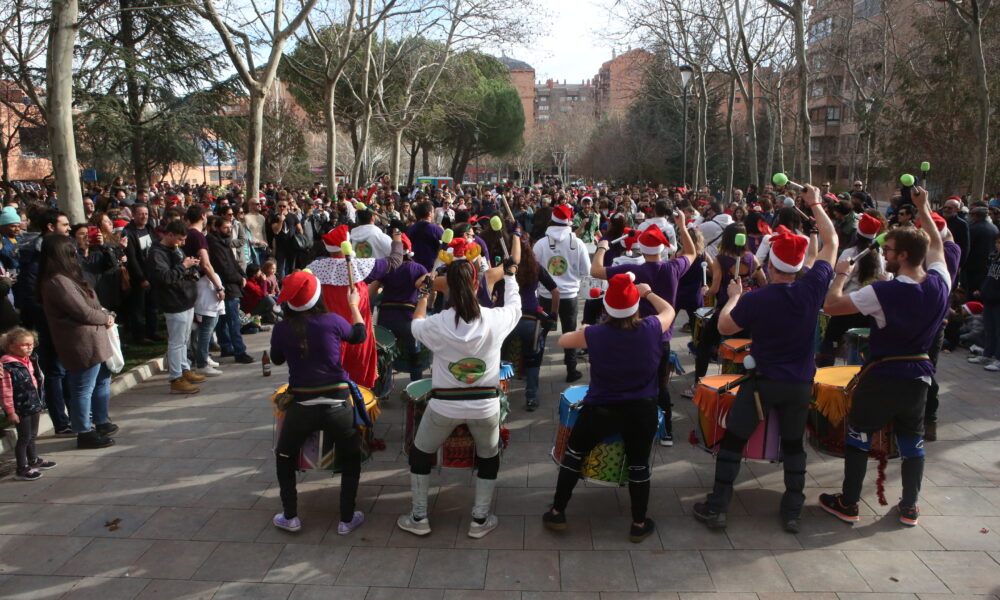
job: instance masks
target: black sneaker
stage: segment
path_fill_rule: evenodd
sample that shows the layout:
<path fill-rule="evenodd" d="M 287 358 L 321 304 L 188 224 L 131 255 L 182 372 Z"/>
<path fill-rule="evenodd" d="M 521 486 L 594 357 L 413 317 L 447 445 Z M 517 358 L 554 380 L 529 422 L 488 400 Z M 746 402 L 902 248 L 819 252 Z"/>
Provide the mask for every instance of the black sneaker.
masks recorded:
<path fill-rule="evenodd" d="M 722 530 L 726 528 L 726 513 L 718 511 L 709 507 L 706 503 L 696 503 L 693 507 L 693 514 L 697 520 L 705 524 L 709 529 L 716 530 Z"/>
<path fill-rule="evenodd" d="M 918 524 L 919 512 L 919 508 L 917 505 L 910 507 L 905 506 L 900 503 L 897 507 L 900 523 L 908 527 L 913 527 Z"/>
<path fill-rule="evenodd" d="M 643 525 L 638 527 L 634 524 L 631 525 L 629 538 L 632 543 L 639 543 L 652 534 L 655 530 L 655 522 L 651 519 L 647 518 L 644 522 Z"/>
<path fill-rule="evenodd" d="M 17 480 L 28 481 L 33 481 L 38 479 L 42 477 L 42 474 L 39 470 L 30 469 L 29 470 L 17 473 L 14 478 Z"/>
<path fill-rule="evenodd" d="M 795 534 L 799 533 L 800 529 L 800 521 L 799 517 L 782 517 L 782 527 L 784 531 L 791 534 Z"/>
<path fill-rule="evenodd" d="M 57 463 L 54 461 L 47 461 L 38 456 L 35 462 L 31 463 L 30 466 L 31 468 L 39 470 L 48 470 L 53 468 L 57 466 Z"/>
<path fill-rule="evenodd" d="M 821 494 L 819 498 L 820 505 L 825 511 L 843 521 L 852 524 L 859 521 L 858 505 L 854 504 L 849 506 L 842 503 L 842 494 Z"/>
<path fill-rule="evenodd" d="M 556 531 L 562 531 L 566 529 L 567 525 L 566 517 L 564 512 L 558 514 L 554 514 L 551 509 L 542 515 L 543 525 L 548 529 Z"/>
<path fill-rule="evenodd" d="M 96 431 L 102 436 L 106 437 L 114 434 L 119 431 L 119 427 L 111 422 L 103 424 L 99 424 L 95 426 Z"/>
<path fill-rule="evenodd" d="M 71 436 L 75 435 L 72 430 L 71 426 L 65 426 L 54 429 L 54 436 Z"/>
<path fill-rule="evenodd" d="M 77 439 L 77 445 L 79 449 L 96 449 L 108 447 L 115 444 L 113 439 L 101 435 L 96 431 L 91 431 L 83 434 L 78 434 Z"/>
<path fill-rule="evenodd" d="M 539 403 L 536 397 L 533 399 L 528 399 L 526 402 L 526 410 L 529 412 L 533 412 L 539 407 Z"/>
<path fill-rule="evenodd" d="M 567 383 L 571 383 L 579 380 L 583 377 L 582 373 L 575 369 L 574 369 L 567 372 L 566 381 Z"/>
<path fill-rule="evenodd" d="M 235 355 L 231 352 L 218 350 L 219 358 L 233 357 Z M 217 350 L 213 350 L 213 351 L 217 351 Z"/>
<path fill-rule="evenodd" d="M 659 440 L 659 445 L 663 447 L 673 447 L 674 443 L 673 437 L 671 432 L 666 432 Z"/>
<path fill-rule="evenodd" d="M 252 357 L 246 353 L 243 353 L 235 356 L 234 362 L 240 364 L 251 364 L 257 361 Z"/>

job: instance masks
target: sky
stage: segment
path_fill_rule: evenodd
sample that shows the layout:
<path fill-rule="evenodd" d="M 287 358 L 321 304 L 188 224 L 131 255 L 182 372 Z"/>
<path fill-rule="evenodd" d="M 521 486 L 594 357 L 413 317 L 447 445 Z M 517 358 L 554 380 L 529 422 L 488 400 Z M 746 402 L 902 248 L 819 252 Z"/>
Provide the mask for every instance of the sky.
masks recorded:
<path fill-rule="evenodd" d="M 533 0 L 548 16 L 539 23 L 539 32 L 528 47 L 512 48 L 507 52 L 508 56 L 527 62 L 536 70 L 536 80 L 555 79 L 561 81 L 565 79 L 570 83 L 579 83 L 595 76 L 603 63 L 611 59 L 613 44 L 606 37 L 605 33 L 609 27 L 608 10 L 600 6 L 608 0 Z"/>

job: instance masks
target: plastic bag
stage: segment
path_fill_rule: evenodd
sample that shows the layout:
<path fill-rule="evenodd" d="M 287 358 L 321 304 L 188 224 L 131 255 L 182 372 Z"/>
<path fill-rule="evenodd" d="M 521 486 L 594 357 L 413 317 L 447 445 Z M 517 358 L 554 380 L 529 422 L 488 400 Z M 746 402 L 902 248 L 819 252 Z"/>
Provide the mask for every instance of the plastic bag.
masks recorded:
<path fill-rule="evenodd" d="M 117 323 L 107 329 L 112 352 L 111 356 L 105 361 L 105 364 L 110 371 L 115 374 L 120 373 L 124 367 L 125 361 L 122 351 L 119 333 Z"/>

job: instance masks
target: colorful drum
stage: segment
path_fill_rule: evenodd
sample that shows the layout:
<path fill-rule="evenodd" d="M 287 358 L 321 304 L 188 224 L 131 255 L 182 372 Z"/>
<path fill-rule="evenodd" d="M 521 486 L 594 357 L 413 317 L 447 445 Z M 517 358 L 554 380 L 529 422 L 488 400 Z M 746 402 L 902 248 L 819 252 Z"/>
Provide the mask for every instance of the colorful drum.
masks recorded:
<path fill-rule="evenodd" d="M 696 349 L 700 341 L 702 332 L 705 325 L 711 318 L 714 313 L 714 307 L 705 307 L 694 310 L 694 322 L 692 325 L 692 338 L 691 345 Z"/>
<path fill-rule="evenodd" d="M 870 328 L 853 328 L 846 331 L 844 341 L 845 353 L 844 355 L 847 365 L 862 365 L 866 362 L 869 352 L 869 342 Z"/>
<path fill-rule="evenodd" d="M 817 321 L 814 348 L 815 353 L 820 353 L 823 339 L 824 339 L 829 322 L 830 316 L 820 311 Z"/>
<path fill-rule="evenodd" d="M 721 374 L 736 374 L 741 375 L 745 373 L 745 369 L 743 365 L 744 359 L 750 354 L 751 340 L 744 338 L 731 338 L 722 342 L 719 348 L 718 355 L 721 362 Z"/>
<path fill-rule="evenodd" d="M 628 464 L 623 440 L 620 435 L 615 435 L 598 444 L 583 460 L 581 466 L 581 477 L 596 483 L 623 486 L 628 483 Z M 560 421 L 551 455 L 556 464 L 560 464 L 564 454 L 583 400 L 590 386 L 582 385 L 568 387 L 561 396 L 559 409 Z M 662 412 L 658 409 L 658 427 L 654 439 L 660 438 L 664 426 Z"/>
<path fill-rule="evenodd" d="M 340 472 L 341 468 L 337 461 L 333 439 L 325 435 L 323 431 L 315 431 L 301 446 L 297 464 L 298 470 L 325 469 Z M 365 401 L 366 409 L 373 423 L 377 420 L 380 414 L 378 399 L 369 388 L 358 386 Z M 362 461 L 367 461 L 371 455 L 370 442 L 374 433 L 369 429 L 362 427 Z M 273 448 L 277 447 L 284 420 L 284 411 L 275 409 L 275 418 L 273 434 Z M 271 398 L 273 404 L 277 396 L 285 392 L 288 386 L 285 384 L 279 388 Z"/>
<path fill-rule="evenodd" d="M 728 374 L 702 378 L 698 383 L 693 400 L 698 409 L 698 435 L 702 448 L 711 453 L 717 453 L 727 428 L 727 418 L 739 388 L 739 383 L 742 379 L 740 375 Z M 777 411 L 769 410 L 764 420 L 755 429 L 743 451 L 743 458 L 753 460 L 764 460 L 773 462 L 781 460 L 780 439 L 780 429 Z"/>
<path fill-rule="evenodd" d="M 403 392 L 404 408 L 404 427 L 403 450 L 406 454 L 410 452 L 421 420 L 431 396 L 432 386 L 432 379 L 426 378 L 408 384 Z M 451 434 L 439 450 L 434 463 L 449 468 L 472 468 L 475 464 L 475 443 L 466 425 L 459 425 Z M 504 423 L 509 413 L 509 403 L 506 395 L 501 389 L 500 398 L 500 424 Z"/>
<path fill-rule="evenodd" d="M 847 420 L 850 410 L 855 377 L 861 370 L 861 366 L 836 366 L 817 369 L 813 387 L 813 401 L 809 409 L 807 425 L 810 443 L 818 450 L 831 455 L 841 457 L 845 455 L 845 442 L 847 434 Z M 885 453 L 890 459 L 899 455 L 891 424 L 875 435 L 872 446 L 872 452 L 877 455 Z"/>
<path fill-rule="evenodd" d="M 387 398 L 393 389 L 393 364 L 398 353 L 395 335 L 388 329 L 379 325 L 374 325 L 373 329 L 375 338 L 377 355 L 377 369 L 378 377 L 375 384 L 374 392 L 381 399 Z"/>

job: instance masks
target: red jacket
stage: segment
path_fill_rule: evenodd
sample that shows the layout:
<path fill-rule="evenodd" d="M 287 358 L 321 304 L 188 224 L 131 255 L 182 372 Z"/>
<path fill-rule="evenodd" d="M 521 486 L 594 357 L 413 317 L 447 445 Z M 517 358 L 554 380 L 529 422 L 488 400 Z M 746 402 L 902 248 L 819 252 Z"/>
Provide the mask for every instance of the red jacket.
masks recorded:
<path fill-rule="evenodd" d="M 243 311 L 248 313 L 253 311 L 264 297 L 266 293 L 262 285 L 254 279 L 247 279 L 247 282 L 243 289 L 243 294 L 240 302 L 240 306 Z"/>

